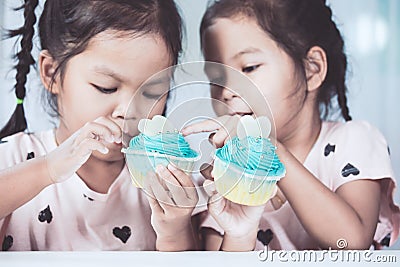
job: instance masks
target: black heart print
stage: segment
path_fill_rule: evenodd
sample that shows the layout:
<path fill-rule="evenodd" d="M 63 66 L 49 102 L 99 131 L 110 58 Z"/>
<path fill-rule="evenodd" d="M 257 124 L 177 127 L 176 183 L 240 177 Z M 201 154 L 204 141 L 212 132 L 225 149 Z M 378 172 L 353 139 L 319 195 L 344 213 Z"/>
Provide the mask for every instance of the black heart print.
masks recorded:
<path fill-rule="evenodd" d="M 35 158 L 35 153 L 34 152 L 30 152 L 27 154 L 27 158 L 25 159 L 29 160 Z"/>
<path fill-rule="evenodd" d="M 260 229 L 257 234 L 257 239 L 265 246 L 266 246 L 270 243 L 273 238 L 273 232 L 269 229 L 268 229 L 265 231 L 261 229 Z"/>
<path fill-rule="evenodd" d="M 113 235 L 118 238 L 125 244 L 131 235 L 131 229 L 127 226 L 123 226 L 122 228 L 116 227 L 113 230 Z"/>
<path fill-rule="evenodd" d="M 328 143 L 325 148 L 324 153 L 325 157 L 327 157 L 331 152 L 334 153 L 335 151 L 335 147 L 336 147 L 335 145 L 331 145 Z"/>
<path fill-rule="evenodd" d="M 347 177 L 352 174 L 353 175 L 358 175 L 360 172 L 357 168 L 352 165 L 353 164 L 348 163 L 342 170 L 341 172 L 343 177 Z"/>
<path fill-rule="evenodd" d="M 9 235 L 7 235 L 6 237 L 5 235 L 2 245 L 2 251 L 7 251 L 12 247 L 13 243 L 13 237 Z"/>
<path fill-rule="evenodd" d="M 90 197 L 89 197 L 85 194 L 83 194 L 84 198 L 86 198 L 90 201 L 94 201 L 94 199 Z"/>
<path fill-rule="evenodd" d="M 51 211 L 49 205 L 44 210 L 40 211 L 39 215 L 38 216 L 39 221 L 41 222 L 45 222 L 50 223 L 52 220 L 53 216 Z"/>
<path fill-rule="evenodd" d="M 390 233 L 384 237 L 380 243 L 381 245 L 389 247 L 390 242 L 391 238 L 391 234 Z"/>

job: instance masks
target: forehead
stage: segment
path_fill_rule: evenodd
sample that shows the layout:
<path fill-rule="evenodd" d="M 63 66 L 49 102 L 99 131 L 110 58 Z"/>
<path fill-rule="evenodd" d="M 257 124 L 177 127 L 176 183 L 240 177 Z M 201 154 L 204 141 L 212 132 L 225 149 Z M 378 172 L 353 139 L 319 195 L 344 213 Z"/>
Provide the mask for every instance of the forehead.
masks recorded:
<path fill-rule="evenodd" d="M 217 49 L 219 54 L 234 54 L 243 51 L 254 51 L 259 50 L 266 52 L 278 49 L 277 45 L 261 27 L 257 23 L 254 19 L 249 18 L 242 16 L 238 17 L 230 18 L 219 18 L 215 19 L 213 24 L 204 31 L 203 40 L 203 45 L 205 56 L 215 54 Z"/>
<path fill-rule="evenodd" d="M 128 34 L 124 34 L 113 32 L 103 32 L 91 39 L 87 47 L 82 53 L 74 57 L 81 64 L 92 69 L 109 69 L 123 77 L 135 77 L 145 79 L 154 74 L 166 68 L 170 67 L 173 61 L 171 54 L 169 52 L 165 43 L 160 36 L 153 34 L 138 35 Z"/>

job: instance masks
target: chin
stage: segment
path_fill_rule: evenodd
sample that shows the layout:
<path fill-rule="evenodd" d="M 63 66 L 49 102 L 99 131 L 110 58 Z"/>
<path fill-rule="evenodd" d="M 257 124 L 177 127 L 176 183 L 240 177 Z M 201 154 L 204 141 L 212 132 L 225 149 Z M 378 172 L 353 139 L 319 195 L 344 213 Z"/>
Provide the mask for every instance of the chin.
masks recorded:
<path fill-rule="evenodd" d="M 109 150 L 108 154 L 103 154 L 97 151 L 92 154 L 94 158 L 95 158 L 102 161 L 109 162 L 121 161 L 124 160 L 124 156 L 122 152 L 120 150 L 116 150 L 110 149 Z"/>

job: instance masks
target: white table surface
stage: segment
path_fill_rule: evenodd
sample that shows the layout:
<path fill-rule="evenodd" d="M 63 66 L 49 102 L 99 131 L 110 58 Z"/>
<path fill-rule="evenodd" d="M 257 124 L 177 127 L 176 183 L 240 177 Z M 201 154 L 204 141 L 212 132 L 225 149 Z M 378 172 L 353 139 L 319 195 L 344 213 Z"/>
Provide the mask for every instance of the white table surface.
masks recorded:
<path fill-rule="evenodd" d="M 89 267 L 94 266 L 98 267 L 107 266 L 117 267 L 130 266 L 154 266 L 173 267 L 178 266 L 193 267 L 200 266 L 204 267 L 213 266 L 229 267 L 236 266 L 244 267 L 255 266 L 324 266 L 328 265 L 335 266 L 354 266 L 400 266 L 400 250 L 394 251 L 387 250 L 385 251 L 377 251 L 369 252 L 369 260 L 351 261 L 341 259 L 339 254 L 335 254 L 337 259 L 333 261 L 329 259 L 327 253 L 324 262 L 294 261 L 290 258 L 299 251 L 274 252 L 274 260 L 271 262 L 271 257 L 265 261 L 258 260 L 258 252 L 243 252 L 239 253 L 223 252 L 174 252 L 170 253 L 162 252 L 59 252 L 0 252 L 0 267 L 26 266 L 33 267 L 57 266 L 80 267 L 80 266 Z M 391 256 L 391 262 L 381 263 L 377 263 L 376 259 L 383 256 Z M 321 256 L 323 252 L 317 251 L 318 255 Z M 285 253 L 280 255 L 277 253 Z"/>

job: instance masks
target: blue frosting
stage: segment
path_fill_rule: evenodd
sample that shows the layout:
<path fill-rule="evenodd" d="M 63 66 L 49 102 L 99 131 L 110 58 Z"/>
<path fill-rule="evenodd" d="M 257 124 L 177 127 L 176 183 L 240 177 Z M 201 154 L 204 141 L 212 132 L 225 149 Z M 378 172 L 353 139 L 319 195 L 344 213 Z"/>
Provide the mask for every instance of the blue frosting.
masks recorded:
<path fill-rule="evenodd" d="M 285 167 L 280 161 L 276 152 L 276 148 L 269 139 L 249 136 L 241 140 L 237 136 L 227 142 L 224 146 L 216 151 L 216 156 L 220 159 L 228 163 L 231 163 L 242 169 L 247 173 L 252 174 L 272 176 L 282 176 L 285 172 Z"/>
<path fill-rule="evenodd" d="M 138 150 L 142 150 L 148 152 L 154 152 L 171 156 L 179 157 L 184 158 L 194 158 L 198 156 L 197 152 L 191 149 L 189 145 L 184 138 L 181 133 L 161 133 L 154 136 L 148 136 L 141 133 L 139 135 L 131 139 L 129 145 L 129 149 Z"/>

